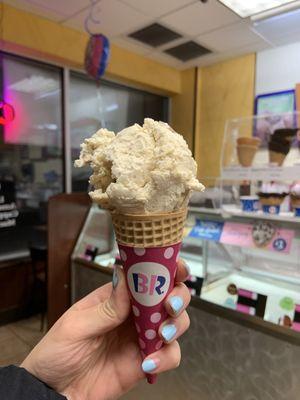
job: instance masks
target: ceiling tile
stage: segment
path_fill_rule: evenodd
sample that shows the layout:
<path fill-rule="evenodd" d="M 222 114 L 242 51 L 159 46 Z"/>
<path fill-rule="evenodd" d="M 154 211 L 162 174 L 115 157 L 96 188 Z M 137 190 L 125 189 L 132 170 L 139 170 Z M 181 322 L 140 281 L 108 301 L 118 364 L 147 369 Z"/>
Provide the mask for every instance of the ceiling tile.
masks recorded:
<path fill-rule="evenodd" d="M 153 21 L 151 18 L 146 16 L 130 7 L 116 0 L 101 0 L 101 2 L 96 4 L 94 12 L 94 18 L 101 21 L 99 24 L 91 22 L 89 25 L 89 29 L 93 32 L 100 32 L 112 37 L 122 34 L 128 34 L 134 30 L 142 27 Z M 88 14 L 88 10 L 84 10 L 73 17 L 64 21 L 64 25 L 74 28 L 83 30 L 85 20 Z"/>
<path fill-rule="evenodd" d="M 224 28 L 215 30 L 209 33 L 201 35 L 197 37 L 197 41 L 201 44 L 210 48 L 216 51 L 221 52 L 227 51 L 238 48 L 255 43 L 261 40 L 260 37 L 251 30 L 248 24 L 243 23 L 239 23 Z"/>
<path fill-rule="evenodd" d="M 137 42 L 129 38 L 125 38 L 121 37 L 120 38 L 116 38 L 112 40 L 113 43 L 118 46 L 138 54 L 145 55 L 154 50 L 151 46 L 141 45 L 137 44 Z"/>
<path fill-rule="evenodd" d="M 54 0 L 48 1 L 50 0 L 28 0 L 25 2 L 35 6 L 40 7 L 46 11 L 51 11 L 59 14 L 63 17 L 61 19 L 71 16 L 80 11 L 84 8 L 90 5 L 90 0 L 74 0 L 70 1 Z"/>
<path fill-rule="evenodd" d="M 183 64 L 180 69 L 184 69 L 193 67 L 197 66 L 202 67 L 214 64 L 220 62 L 224 61 L 244 55 L 264 50 L 271 47 L 269 44 L 262 40 L 253 44 L 242 47 L 238 49 L 216 53 L 206 55 L 198 58 L 199 59 L 192 60 Z"/>
<path fill-rule="evenodd" d="M 33 4 L 27 1 L 23 0 L 3 0 L 3 2 L 12 6 L 18 9 L 41 16 L 48 19 L 59 22 L 63 19 L 61 13 L 55 12 L 53 10 L 49 10 Z"/>
<path fill-rule="evenodd" d="M 182 64 L 180 69 L 185 69 L 194 67 L 198 66 L 200 67 L 210 65 L 220 61 L 224 59 L 226 56 L 223 55 L 218 53 L 217 54 L 213 53 L 212 54 L 208 54 L 195 59 L 188 62 Z"/>
<path fill-rule="evenodd" d="M 163 0 L 119 0 L 131 6 L 137 10 L 149 16 L 154 17 L 159 17 L 178 9 L 183 7 L 196 1 L 197 0 L 167 0 L 169 1 Z"/>
<path fill-rule="evenodd" d="M 180 10 L 163 17 L 160 21 L 166 24 L 180 33 L 192 36 L 196 36 L 201 34 L 241 20 L 238 16 L 229 10 L 224 6 L 215 0 L 210 0 L 209 2 L 205 3 L 198 1 Z"/>
<path fill-rule="evenodd" d="M 151 53 L 147 54 L 147 58 L 154 60 L 168 66 L 175 68 L 180 68 L 184 63 L 164 53 L 162 53 L 158 51 L 152 51 Z"/>

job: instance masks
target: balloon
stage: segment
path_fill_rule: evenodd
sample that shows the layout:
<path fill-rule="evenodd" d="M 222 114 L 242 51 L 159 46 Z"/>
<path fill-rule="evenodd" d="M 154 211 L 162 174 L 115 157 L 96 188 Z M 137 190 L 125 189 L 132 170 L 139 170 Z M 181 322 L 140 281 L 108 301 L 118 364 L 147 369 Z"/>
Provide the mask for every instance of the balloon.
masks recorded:
<path fill-rule="evenodd" d="M 88 74 L 93 78 L 97 80 L 101 78 L 105 72 L 108 62 L 109 54 L 110 50 L 110 46 L 108 38 L 102 34 L 92 34 L 89 40 L 86 48 L 85 57 L 85 68 Z"/>

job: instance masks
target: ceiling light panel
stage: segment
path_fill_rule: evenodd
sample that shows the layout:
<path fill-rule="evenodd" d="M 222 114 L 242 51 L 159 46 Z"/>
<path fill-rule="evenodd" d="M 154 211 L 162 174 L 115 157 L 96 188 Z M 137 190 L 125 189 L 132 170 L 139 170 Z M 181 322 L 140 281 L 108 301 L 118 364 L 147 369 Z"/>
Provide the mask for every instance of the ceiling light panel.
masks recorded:
<path fill-rule="evenodd" d="M 269 10 L 291 3 L 295 2 L 295 0 L 218 0 L 233 11 L 241 17 L 244 18 Z"/>

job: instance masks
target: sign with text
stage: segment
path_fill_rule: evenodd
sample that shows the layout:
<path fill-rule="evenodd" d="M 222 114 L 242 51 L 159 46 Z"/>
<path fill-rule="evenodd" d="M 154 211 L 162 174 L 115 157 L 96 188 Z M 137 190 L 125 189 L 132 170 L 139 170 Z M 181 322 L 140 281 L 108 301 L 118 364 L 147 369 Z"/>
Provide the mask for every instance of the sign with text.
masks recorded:
<path fill-rule="evenodd" d="M 288 229 L 284 229 L 278 228 L 269 223 L 260 222 L 257 224 L 245 224 L 229 222 L 225 222 L 220 240 L 221 243 L 232 245 L 235 245 L 243 247 L 258 248 L 285 253 L 289 253 L 293 239 L 295 235 L 295 231 Z"/>
<path fill-rule="evenodd" d="M 219 241 L 222 233 L 224 223 L 222 222 L 210 221 L 204 221 L 196 219 L 196 224 L 191 231 L 189 235 L 191 237 L 215 241 Z"/>
<path fill-rule="evenodd" d="M 18 217 L 19 213 L 16 206 L 15 199 L 15 185 L 13 181 L 8 181 L 2 180 L 4 181 L 0 181 L 0 228 L 5 228 L 12 227 L 16 225 L 16 218 Z"/>
<path fill-rule="evenodd" d="M 243 247 L 256 248 L 285 253 L 289 253 L 295 234 L 294 230 L 277 228 L 274 224 L 260 220 L 253 224 L 229 222 L 205 221 L 197 219 L 195 224 L 188 236 L 190 237 L 218 242 L 225 244 Z"/>

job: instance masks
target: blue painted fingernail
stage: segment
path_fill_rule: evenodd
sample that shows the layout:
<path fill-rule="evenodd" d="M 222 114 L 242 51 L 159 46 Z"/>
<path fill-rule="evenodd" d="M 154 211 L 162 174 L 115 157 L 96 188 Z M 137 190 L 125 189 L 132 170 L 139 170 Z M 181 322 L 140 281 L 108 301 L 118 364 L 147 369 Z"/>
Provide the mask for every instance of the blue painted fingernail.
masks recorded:
<path fill-rule="evenodd" d="M 172 309 L 175 313 L 178 313 L 182 308 L 184 304 L 182 298 L 178 296 L 174 296 L 169 299 L 169 303 Z"/>
<path fill-rule="evenodd" d="M 117 287 L 119 280 L 117 268 L 117 266 L 114 267 L 113 275 L 112 284 L 114 290 Z"/>
<path fill-rule="evenodd" d="M 167 341 L 167 342 L 173 339 L 176 334 L 177 330 L 175 325 L 173 324 L 166 324 L 162 329 L 161 333 L 165 341 Z"/>
<path fill-rule="evenodd" d="M 142 364 L 142 368 L 145 373 L 148 373 L 154 371 L 157 367 L 157 366 L 154 360 L 150 359 L 145 359 L 147 360 L 144 360 Z"/>

